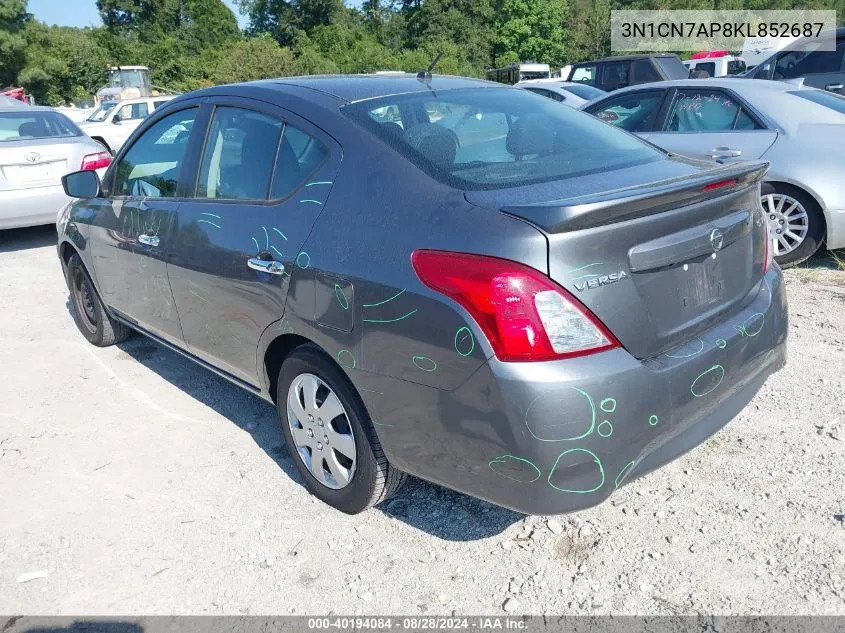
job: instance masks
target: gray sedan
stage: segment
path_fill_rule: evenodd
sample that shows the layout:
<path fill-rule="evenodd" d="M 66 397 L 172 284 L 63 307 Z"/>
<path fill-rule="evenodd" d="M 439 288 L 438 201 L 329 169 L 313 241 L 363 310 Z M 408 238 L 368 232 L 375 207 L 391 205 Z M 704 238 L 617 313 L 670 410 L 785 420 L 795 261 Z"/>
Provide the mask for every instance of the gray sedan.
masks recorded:
<path fill-rule="evenodd" d="M 785 82 L 767 82 L 737 78 L 672 81 L 640 85 L 614 92 L 611 96 L 587 104 L 583 109 L 611 124 L 637 134 L 670 152 L 725 162 L 749 159 L 764 159 L 772 164 L 762 191 L 761 202 L 768 218 L 776 259 L 784 267 L 805 261 L 824 244 L 829 248 L 845 248 L 845 189 L 842 185 L 844 173 L 841 151 L 845 143 L 845 98 L 823 91 Z"/>
<path fill-rule="evenodd" d="M 0 230 L 5 229 L 54 223 L 61 208 L 71 199 L 63 192 L 61 177 L 66 173 L 81 170 L 104 170 L 112 159 L 102 146 L 87 136 L 65 116 L 48 107 L 31 107 L 21 104 L 21 106 L 0 106 Z"/>

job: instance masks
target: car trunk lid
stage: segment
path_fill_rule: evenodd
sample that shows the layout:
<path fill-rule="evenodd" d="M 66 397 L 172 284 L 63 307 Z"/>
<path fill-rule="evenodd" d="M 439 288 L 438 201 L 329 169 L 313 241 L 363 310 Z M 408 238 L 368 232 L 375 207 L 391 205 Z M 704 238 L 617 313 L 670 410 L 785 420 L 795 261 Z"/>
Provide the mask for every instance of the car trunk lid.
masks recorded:
<path fill-rule="evenodd" d="M 36 140 L 18 141 L 0 143 L 0 190 L 16 190 L 58 185 L 62 175 L 79 168 L 79 164 L 72 164 L 71 159 L 78 154 L 78 143 L 57 143 L 55 139 L 46 139 L 47 143 Z"/>
<path fill-rule="evenodd" d="M 535 184 L 531 202 L 519 204 L 514 189 L 466 193 L 468 201 L 481 206 L 492 206 L 537 226 L 546 234 L 549 247 L 549 275 L 587 306 L 636 358 L 647 358 L 664 352 L 684 354 L 687 347 L 701 344 L 696 336 L 728 312 L 738 310 L 756 296 L 763 275 L 767 232 L 759 210 L 759 181 L 767 167 L 766 163 L 735 163 L 725 166 L 687 161 L 663 161 L 663 173 L 674 174 L 670 178 L 654 181 L 653 165 L 621 175 L 613 180 L 627 184 L 624 188 L 607 190 L 607 173 L 590 185 L 596 193 L 544 201 Z M 548 185 L 549 192 L 560 189 L 561 183 Z M 583 189 L 582 182 L 572 188 Z"/>

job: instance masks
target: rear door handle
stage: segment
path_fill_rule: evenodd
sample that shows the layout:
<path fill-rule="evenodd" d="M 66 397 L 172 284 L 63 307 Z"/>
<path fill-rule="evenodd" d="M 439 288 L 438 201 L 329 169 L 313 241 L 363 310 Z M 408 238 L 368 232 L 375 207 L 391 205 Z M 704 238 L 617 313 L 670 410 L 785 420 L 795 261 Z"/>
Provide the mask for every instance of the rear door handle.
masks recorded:
<path fill-rule="evenodd" d="M 258 258 L 250 258 L 248 261 L 248 266 L 253 269 L 272 274 L 280 275 L 284 273 L 284 265 L 278 261 L 270 260 L 266 260 Z"/>
<path fill-rule="evenodd" d="M 838 83 L 834 84 L 828 84 L 825 86 L 825 90 L 832 91 L 839 91 L 843 89 L 843 83 Z"/>
<path fill-rule="evenodd" d="M 715 159 L 720 158 L 725 158 L 738 157 L 742 155 L 742 150 L 738 149 L 734 149 L 726 147 L 716 147 L 711 150 L 710 156 Z"/>
<path fill-rule="evenodd" d="M 137 241 L 142 244 L 153 247 L 157 247 L 159 245 L 160 241 L 159 237 L 155 235 L 140 234 L 137 238 Z"/>

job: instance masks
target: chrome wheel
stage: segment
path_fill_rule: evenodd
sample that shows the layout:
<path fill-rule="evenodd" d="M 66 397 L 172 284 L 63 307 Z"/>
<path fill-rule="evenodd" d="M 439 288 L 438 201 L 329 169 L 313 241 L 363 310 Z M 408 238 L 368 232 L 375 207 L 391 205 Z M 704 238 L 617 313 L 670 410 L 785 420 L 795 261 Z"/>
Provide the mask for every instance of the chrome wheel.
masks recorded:
<path fill-rule="evenodd" d="M 354 434 L 345 409 L 335 392 L 321 378 L 309 373 L 302 373 L 291 382 L 287 397 L 287 418 L 296 451 L 308 470 L 320 484 L 332 489 L 341 489 L 348 485 L 354 476 L 356 464 L 356 450 Z"/>
<path fill-rule="evenodd" d="M 761 196 L 761 204 L 767 218 L 769 231 L 776 257 L 785 255 L 793 251 L 801 245 L 807 236 L 809 228 L 809 218 L 806 209 L 797 199 L 782 193 L 773 193 Z"/>

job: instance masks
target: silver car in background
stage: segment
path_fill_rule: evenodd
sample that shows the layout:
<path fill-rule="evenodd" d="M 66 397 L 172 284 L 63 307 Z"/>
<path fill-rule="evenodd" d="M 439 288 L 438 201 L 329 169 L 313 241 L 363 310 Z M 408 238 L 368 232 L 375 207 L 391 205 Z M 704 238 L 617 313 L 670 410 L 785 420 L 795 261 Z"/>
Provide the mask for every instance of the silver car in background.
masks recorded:
<path fill-rule="evenodd" d="M 776 259 L 784 267 L 805 261 L 824 244 L 831 249 L 845 247 L 845 163 L 842 156 L 845 145 L 845 98 L 835 94 L 791 83 L 737 78 L 717 78 L 668 81 L 639 85 L 617 91 L 607 97 L 587 104 L 583 109 L 611 124 L 635 133 L 670 152 L 724 162 L 761 159 L 770 162 L 771 167 L 765 178 L 761 202 L 768 218 Z"/>
<path fill-rule="evenodd" d="M 0 106 L 0 230 L 53 223 L 62 207 L 71 200 L 64 193 L 61 181 L 62 175 L 79 170 L 104 170 L 111 161 L 111 157 L 104 147 L 87 136 L 67 117 L 48 107 L 31 107 Z"/>

